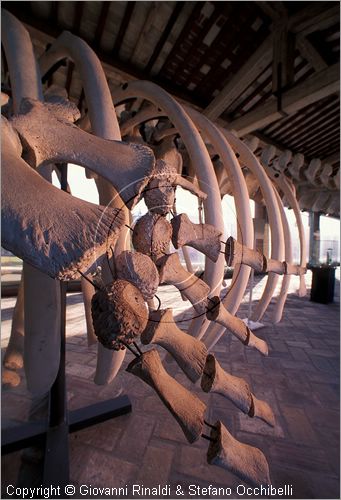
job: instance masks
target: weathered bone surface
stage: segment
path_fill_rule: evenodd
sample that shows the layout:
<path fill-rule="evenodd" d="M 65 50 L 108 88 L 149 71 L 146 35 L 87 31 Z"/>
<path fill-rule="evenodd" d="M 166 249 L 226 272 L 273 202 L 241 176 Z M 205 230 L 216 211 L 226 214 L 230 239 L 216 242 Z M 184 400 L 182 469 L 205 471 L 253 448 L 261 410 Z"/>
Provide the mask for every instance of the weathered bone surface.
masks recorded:
<path fill-rule="evenodd" d="M 97 258 L 103 255 L 108 245 L 114 245 L 122 224 L 120 211 L 97 206 L 74 197 L 56 188 L 46 181 L 22 159 L 11 138 L 11 128 L 6 120 L 2 118 L 2 228 L 2 246 L 38 269 L 54 278 L 66 280 L 76 277 L 79 270 L 86 273 Z"/>
<path fill-rule="evenodd" d="M 242 320 L 229 313 L 220 301 L 219 297 L 216 296 L 209 299 L 210 303 L 206 313 L 208 319 L 216 322 L 222 325 L 229 330 L 245 345 L 247 345 L 256 349 L 264 355 L 268 355 L 268 347 L 265 341 L 255 336 Z"/>
<path fill-rule="evenodd" d="M 141 336 L 141 340 L 143 344 L 158 344 L 167 350 L 173 357 L 184 372 L 192 382 L 196 382 L 201 377 L 203 370 L 207 354 L 207 349 L 203 343 L 179 329 L 175 323 L 173 318 L 172 309 L 167 309 L 150 312 L 148 324 Z"/>
<path fill-rule="evenodd" d="M 225 469 L 233 473 L 247 483 L 253 486 L 267 485 L 271 483 L 268 463 L 262 451 L 252 446 L 237 441 L 229 432 L 219 420 L 214 425 L 217 429 L 212 429 L 210 435 L 212 439 L 207 452 L 207 460 L 209 464 L 216 465 Z"/>
<path fill-rule="evenodd" d="M 216 262 L 219 256 L 221 247 L 220 238 L 222 233 L 213 226 L 209 224 L 195 224 L 191 222 L 187 214 L 180 214 L 172 219 L 171 222 L 173 230 L 172 241 L 175 248 L 178 248 L 187 245 L 192 247 L 203 253 L 214 262 Z"/>
<path fill-rule="evenodd" d="M 151 212 L 164 215 L 170 212 L 174 204 L 175 192 L 172 182 L 173 176 L 174 176 L 172 167 L 167 165 L 163 160 L 157 160 L 154 175 L 144 190 L 143 194 L 146 205 Z"/>
<path fill-rule="evenodd" d="M 138 288 L 142 295 L 145 301 L 152 299 L 156 293 L 159 283 L 159 276 L 157 268 L 151 259 L 146 255 L 139 252 L 123 251 L 115 260 L 117 278 L 128 281 Z"/>
<path fill-rule="evenodd" d="M 170 212 L 174 204 L 175 196 L 175 187 L 178 185 L 191 192 L 203 200 L 207 198 L 207 195 L 201 191 L 192 183 L 183 178 L 177 171 L 176 165 L 167 163 L 163 160 L 159 159 L 156 163 L 154 171 L 148 184 L 144 190 L 144 196 L 145 202 L 149 210 L 155 213 L 164 215 Z"/>
<path fill-rule="evenodd" d="M 136 250 L 151 257 L 153 261 L 155 261 L 169 251 L 169 246 L 172 234 L 172 226 L 162 215 L 148 212 L 137 221 L 134 227 L 132 239 L 133 245 Z"/>
<path fill-rule="evenodd" d="M 127 367 L 127 371 L 134 374 L 145 382 L 154 389 L 162 401 L 176 419 L 190 444 L 198 440 L 202 433 L 204 422 L 204 414 L 207 406 L 198 398 L 192 394 L 167 373 L 162 364 L 159 355 L 155 349 L 153 349 L 144 353 L 138 358 L 132 361 Z"/>
<path fill-rule="evenodd" d="M 23 99 L 20 110 L 21 114 L 14 117 L 11 121 L 12 125 L 18 132 L 25 145 L 25 149 L 33 165 L 37 166 L 47 162 L 71 162 L 89 168 L 112 183 L 128 207 L 132 208 L 137 200 L 136 199 L 148 182 L 148 176 L 152 174 L 154 166 L 154 157 L 152 152 L 148 147 L 135 144 L 129 144 L 118 141 L 111 141 L 95 136 L 84 131 L 69 121 L 71 117 L 67 114 L 64 106 L 53 104 L 46 104 L 30 99 Z"/>
<path fill-rule="evenodd" d="M 148 320 L 148 312 L 141 292 L 133 285 L 127 281 L 120 279 L 114 281 L 95 293 L 92 299 L 92 314 L 94 329 L 98 339 L 105 348 L 118 350 L 124 348 L 121 341 L 129 344 L 135 341 L 146 327 Z"/>
<path fill-rule="evenodd" d="M 160 284 L 167 284 L 174 285 L 191 302 L 197 313 L 202 314 L 206 313 L 207 303 L 207 296 L 210 292 L 210 288 L 204 281 L 192 274 L 191 274 L 182 267 L 179 257 L 177 253 L 173 253 L 159 259 L 158 265 L 160 276 Z"/>
<path fill-rule="evenodd" d="M 226 242 L 225 249 L 225 256 L 226 262 L 228 267 L 233 267 L 237 264 L 243 263 L 251 267 L 258 272 L 262 272 L 264 267 L 264 257 L 262 253 L 256 250 L 251 249 L 240 243 L 232 237 L 229 237 Z"/>
<path fill-rule="evenodd" d="M 258 400 L 252 393 L 249 384 L 243 379 L 232 375 L 226 372 L 219 364 L 214 355 L 208 354 L 202 376 L 201 383 L 201 387 L 204 392 L 213 392 L 218 393 L 229 399 L 244 413 L 251 417 L 257 417 L 263 420 L 269 425 L 274 426 L 275 422 L 274 416 L 272 411 L 268 404 L 264 401 Z"/>

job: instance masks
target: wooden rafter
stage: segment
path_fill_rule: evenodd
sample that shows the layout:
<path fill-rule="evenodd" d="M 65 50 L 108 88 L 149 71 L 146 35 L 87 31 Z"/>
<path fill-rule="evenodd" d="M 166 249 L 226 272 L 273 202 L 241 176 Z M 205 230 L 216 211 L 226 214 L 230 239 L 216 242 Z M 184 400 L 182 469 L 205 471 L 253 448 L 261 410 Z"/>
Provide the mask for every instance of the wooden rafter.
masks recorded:
<path fill-rule="evenodd" d="M 281 93 L 285 87 L 291 86 L 294 80 L 294 52 L 295 54 L 294 36 L 288 29 L 288 18 L 286 17 L 275 23 L 273 30 L 273 42 L 274 46 L 273 49 L 272 82 L 272 89 L 273 93 Z"/>
<path fill-rule="evenodd" d="M 295 113 L 304 107 L 325 97 L 339 91 L 339 64 L 336 64 L 324 70 L 311 76 L 302 83 L 283 93 L 282 98 L 282 110 L 288 114 Z M 260 129 L 280 118 L 283 115 L 277 110 L 277 101 L 271 101 L 261 106 L 259 106 L 255 109 L 230 123 L 230 128 L 236 130 L 240 135 L 244 135 L 258 129 Z"/>
<path fill-rule="evenodd" d="M 136 2 L 134 1 L 128 1 L 126 7 L 122 21 L 114 44 L 113 51 L 114 55 L 117 56 L 123 39 L 125 33 L 129 25 L 131 17 L 133 13 L 135 6 Z"/>
<path fill-rule="evenodd" d="M 95 48 L 96 47 L 100 47 L 103 33 L 108 14 L 109 12 L 110 6 L 112 2 L 108 1 L 102 1 L 101 11 L 99 17 L 97 24 L 93 42 Z"/>
<path fill-rule="evenodd" d="M 323 136 L 332 128 L 337 129 L 339 121 L 339 111 L 337 110 L 330 115 L 326 118 L 322 117 L 321 118 L 318 123 L 314 123 L 313 127 L 309 128 L 308 125 L 305 129 L 303 134 L 295 133 L 294 135 L 294 139 L 290 141 L 291 145 L 296 148 L 302 144 L 306 141 L 310 140 L 316 136 Z"/>
<path fill-rule="evenodd" d="M 340 11 L 340 7 L 339 2 L 311 2 L 307 8 L 301 10 L 289 19 L 289 28 L 293 33 L 305 36 L 313 32 L 326 29 L 335 24 L 339 21 Z"/>
<path fill-rule="evenodd" d="M 281 19 L 282 17 L 287 15 L 287 10 L 283 1 L 257 1 L 255 2 L 262 11 L 271 19 L 276 22 L 277 21 Z"/>
<path fill-rule="evenodd" d="M 203 9 L 203 4 L 200 2 L 196 2 L 190 15 L 185 24 L 173 47 L 159 71 L 159 74 L 163 73 L 164 69 L 166 68 L 173 57 L 179 50 L 183 42 L 191 28 L 196 19 L 200 14 L 202 7 Z"/>
<path fill-rule="evenodd" d="M 259 75 L 270 63 L 272 59 L 273 44 L 272 35 L 269 35 L 266 39 L 236 75 L 232 77 L 225 87 L 213 101 L 209 105 L 205 110 L 205 115 L 209 118 L 214 120 L 219 117 L 222 113 L 236 98 L 240 96 L 243 92 Z"/>
<path fill-rule="evenodd" d="M 338 96 L 330 96 L 325 99 L 304 108 L 298 113 L 292 116 L 286 118 L 270 125 L 264 130 L 264 133 L 271 133 L 272 136 L 277 136 L 279 135 L 285 137 L 291 134 L 292 131 L 296 130 L 296 127 L 304 127 L 307 119 L 309 124 L 310 121 L 318 118 L 321 114 L 322 110 L 329 113 L 330 107 L 334 107 L 338 105 Z"/>
<path fill-rule="evenodd" d="M 184 6 L 184 2 L 178 1 L 175 6 L 166 26 L 162 33 L 158 42 L 146 66 L 145 70 L 148 74 L 150 72 L 160 53 L 172 30 Z"/>
<path fill-rule="evenodd" d="M 75 35 L 79 35 L 79 32 L 86 2 L 82 1 L 79 1 L 75 2 L 75 7 L 73 19 L 72 31 Z"/>
<path fill-rule="evenodd" d="M 299 50 L 301 54 L 306 60 L 310 62 L 313 67 L 316 71 L 320 71 L 329 67 L 323 58 L 308 39 L 304 36 L 299 35 L 296 39 L 296 45 Z"/>
<path fill-rule="evenodd" d="M 51 3 L 50 10 L 50 18 L 52 22 L 54 22 L 58 23 L 58 19 L 59 9 L 60 2 L 56 1 L 52 1 Z"/>

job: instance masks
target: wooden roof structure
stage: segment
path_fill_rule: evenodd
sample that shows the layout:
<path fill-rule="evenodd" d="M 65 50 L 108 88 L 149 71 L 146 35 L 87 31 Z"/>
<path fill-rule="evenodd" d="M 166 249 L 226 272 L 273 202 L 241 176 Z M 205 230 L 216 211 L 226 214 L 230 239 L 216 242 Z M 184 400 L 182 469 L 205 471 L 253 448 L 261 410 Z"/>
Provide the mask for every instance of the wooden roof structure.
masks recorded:
<path fill-rule="evenodd" d="M 30 32 L 38 57 L 63 30 L 68 30 L 84 39 L 96 52 L 103 64 L 111 89 L 131 79 L 150 80 L 160 85 L 176 97 L 199 110 L 221 126 L 232 129 L 241 137 L 257 136 L 260 141 L 260 148 L 273 144 L 280 151 L 290 150 L 294 155 L 304 154 L 304 164 L 294 181 L 298 189 L 312 188 L 323 191 L 339 192 L 339 102 L 340 2 L 328 1 L 216 1 L 185 2 L 169 1 L 41 1 L 9 2 L 3 1 L 1 5 L 23 22 Z M 81 81 L 73 63 L 64 61 L 44 76 L 45 86 L 57 84 L 66 88 L 71 98 L 82 109 L 86 106 Z M 312 161 L 321 161 L 312 179 L 306 174 Z M 339 215 L 339 206 L 334 202 L 333 214 Z M 326 213 L 330 204 L 326 202 L 320 209 Z M 6 61 L 3 61 L 2 73 L 6 76 Z"/>

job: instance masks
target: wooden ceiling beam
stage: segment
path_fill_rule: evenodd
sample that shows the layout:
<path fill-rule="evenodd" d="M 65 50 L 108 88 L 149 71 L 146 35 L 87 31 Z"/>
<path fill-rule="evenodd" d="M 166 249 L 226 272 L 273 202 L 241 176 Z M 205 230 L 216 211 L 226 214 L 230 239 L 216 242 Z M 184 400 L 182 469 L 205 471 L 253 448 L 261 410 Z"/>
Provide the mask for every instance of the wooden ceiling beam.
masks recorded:
<path fill-rule="evenodd" d="M 100 13 L 96 28 L 96 29 L 93 42 L 95 48 L 96 47 L 100 47 L 104 29 L 105 25 L 108 15 L 111 3 L 113 3 L 110 1 L 102 1 L 102 4 Z"/>
<path fill-rule="evenodd" d="M 299 45 L 304 52 L 307 59 L 317 71 L 326 69 L 326 65 L 315 49 L 304 37 L 311 32 L 328 27 L 337 22 L 339 15 L 339 6 L 328 4 L 324 6 L 322 2 L 316 2 L 288 18 L 284 5 L 278 10 L 280 2 L 257 2 L 257 4 L 274 22 L 272 29 L 273 34 L 268 37 L 259 48 L 243 66 L 229 81 L 225 87 L 219 94 L 206 108 L 205 113 L 210 119 L 217 119 L 231 104 L 256 78 L 272 59 L 274 41 L 274 63 L 275 67 L 274 76 L 274 90 L 277 90 L 278 64 L 281 63 L 282 82 L 284 86 L 292 83 L 293 71 L 293 60 L 294 38 L 291 33 L 299 34 Z M 278 38 L 282 38 L 280 44 Z"/>
<path fill-rule="evenodd" d="M 289 127 L 282 131 L 276 134 L 270 134 L 275 137 L 280 137 L 284 142 L 287 138 L 289 141 L 291 136 L 296 136 L 299 138 L 304 134 L 308 134 L 311 130 L 313 128 L 320 125 L 321 122 L 324 123 L 330 120 L 330 118 L 339 113 L 339 106 L 335 106 L 334 101 L 325 107 L 320 107 L 316 113 L 312 114 L 303 115 L 299 121 L 293 123 L 291 128 Z"/>
<path fill-rule="evenodd" d="M 271 127 L 271 125 L 264 130 L 264 134 L 270 134 L 273 136 L 280 136 L 286 137 L 291 134 L 292 131 L 296 130 L 296 128 L 304 127 L 305 121 L 307 120 L 311 121 L 316 119 L 321 115 L 321 111 L 326 109 L 329 113 L 330 107 L 334 107 L 338 105 L 338 96 L 330 96 L 327 100 L 323 100 L 317 103 L 312 106 L 304 108 L 298 113 L 292 116 L 284 118 L 277 123 L 274 123 Z"/>
<path fill-rule="evenodd" d="M 26 4 L 28 2 L 6 2 L 6 9 L 18 18 L 25 26 L 28 31 L 31 35 L 33 40 L 39 40 L 44 44 L 51 43 L 62 33 L 63 29 L 46 20 L 39 18 L 31 13 Z M 144 69 L 140 70 L 128 62 L 121 61 L 113 55 L 111 51 L 105 51 L 101 49 L 96 49 L 93 45 L 93 41 L 84 36 L 84 39 L 95 51 L 100 60 L 105 66 L 106 72 L 114 72 L 119 74 L 124 79 L 128 81 L 134 79 L 142 80 L 146 78 L 146 74 Z M 196 97 L 193 93 L 174 84 L 174 82 L 164 79 L 157 75 L 150 78 L 153 82 L 161 86 L 168 92 L 179 99 L 194 106 L 200 110 L 204 107 L 203 101 Z M 51 69 L 51 74 L 61 65 L 66 65 L 65 60 L 57 63 L 56 67 Z M 42 74 L 43 82 L 47 79 Z"/>
<path fill-rule="evenodd" d="M 58 1 L 53 1 L 49 3 L 51 3 L 50 10 L 50 18 L 51 22 L 58 23 L 58 19 L 59 7 L 60 2 Z"/>
<path fill-rule="evenodd" d="M 294 136 L 294 140 L 289 140 L 292 147 L 296 148 L 314 137 L 318 135 L 323 136 L 331 127 L 338 128 L 339 122 L 339 109 L 334 112 L 327 117 L 321 117 L 319 121 L 315 123 L 313 123 L 311 128 L 306 127 L 303 131 L 303 133 L 296 132 L 292 135 Z M 281 138 L 282 141 L 282 135 Z"/>
<path fill-rule="evenodd" d="M 310 62 L 310 63 L 317 72 L 326 69 L 328 65 L 320 54 L 315 48 L 309 40 L 304 36 L 299 35 L 296 39 L 296 45 L 301 54 L 306 60 Z"/>
<path fill-rule="evenodd" d="M 129 25 L 131 17 L 133 13 L 136 3 L 136 1 L 128 1 L 126 7 L 124 14 L 114 45 L 113 50 L 113 54 L 118 57 L 119 50 L 125 33 Z"/>
<path fill-rule="evenodd" d="M 294 80 L 295 41 L 295 37 L 288 29 L 288 19 L 287 17 L 274 24 L 273 29 L 273 52 L 272 75 L 272 93 L 281 92 L 283 89 L 292 85 Z"/>
<path fill-rule="evenodd" d="M 181 32 L 175 42 L 172 48 L 159 71 L 159 75 L 164 72 L 165 69 L 175 54 L 179 53 L 180 48 L 187 36 L 190 31 L 193 24 L 199 16 L 201 11 L 203 7 L 203 2 L 193 2 L 194 7 L 189 16 Z"/>
<path fill-rule="evenodd" d="M 329 128 L 328 129 L 324 135 L 316 138 L 314 138 L 310 141 L 306 141 L 308 142 L 300 147 L 305 148 L 312 149 L 319 148 L 325 145 L 326 144 L 327 146 L 329 142 L 334 139 L 339 138 L 340 134 L 340 132 L 338 128 L 333 127 Z"/>
<path fill-rule="evenodd" d="M 294 113 L 308 105 L 339 91 L 339 73 L 340 69 L 339 64 L 335 64 L 322 71 L 316 73 L 308 78 L 300 84 L 284 92 L 282 96 L 282 111 L 288 114 Z M 233 121 L 229 124 L 229 128 L 236 130 L 241 136 L 259 129 L 260 129 L 281 118 L 283 113 L 278 110 L 277 101 L 273 100 L 261 106 Z"/>
<path fill-rule="evenodd" d="M 322 149 L 316 150 L 312 155 L 308 152 L 306 156 L 310 158 L 314 158 L 316 157 L 320 158 L 322 162 L 325 162 L 325 157 L 329 155 L 338 151 L 339 151 L 339 142 L 340 141 L 336 140 L 332 143 L 330 143 Z"/>
<path fill-rule="evenodd" d="M 183 74 L 184 69 L 192 69 L 184 79 L 182 83 L 185 87 L 189 83 L 190 79 L 195 76 L 200 69 L 203 64 L 203 60 L 206 61 L 211 51 L 212 47 L 214 47 L 219 39 L 219 34 L 223 32 L 227 22 L 227 7 L 228 3 L 220 2 L 215 3 L 215 9 L 211 15 L 206 21 L 198 36 L 198 42 L 195 41 L 177 71 L 182 74 Z M 201 45 L 207 34 L 217 21 L 221 15 L 225 15 L 225 20 L 224 24 L 220 28 L 220 32 L 216 38 L 213 41 L 211 45 L 193 68 L 191 68 L 191 65 L 193 58 L 197 51 L 198 45 Z"/>
<path fill-rule="evenodd" d="M 80 28 L 85 6 L 85 1 L 77 1 L 73 3 L 75 4 L 74 11 L 73 22 L 72 29 L 72 33 L 76 35 L 79 35 Z"/>
<path fill-rule="evenodd" d="M 289 19 L 289 29 L 294 33 L 302 36 L 306 36 L 311 33 L 329 28 L 339 21 L 340 11 L 339 2 L 311 2 L 309 6 L 301 10 Z"/>
<path fill-rule="evenodd" d="M 275 22 L 281 19 L 281 17 L 286 16 L 287 14 L 287 10 L 284 4 L 284 2 L 280 1 L 256 1 L 257 6 L 273 21 Z"/>
<path fill-rule="evenodd" d="M 148 73 L 150 72 L 160 53 L 171 32 L 179 17 L 184 6 L 184 2 L 178 1 L 175 6 L 166 26 L 162 33 L 160 38 L 157 43 L 151 56 L 144 70 Z"/>
<path fill-rule="evenodd" d="M 212 120 L 216 119 L 228 108 L 259 75 L 271 63 L 273 50 L 273 38 L 270 34 L 266 39 L 242 67 L 229 81 L 223 90 L 219 94 L 206 108 L 204 112 L 205 115 Z"/>
<path fill-rule="evenodd" d="M 310 147 L 315 144 L 320 142 L 321 144 L 324 139 L 328 137 L 333 133 L 339 133 L 338 127 L 339 121 L 335 120 L 330 123 L 318 128 L 313 130 L 313 132 L 297 141 L 297 140 L 292 144 L 292 148 L 296 150 L 302 147 Z"/>

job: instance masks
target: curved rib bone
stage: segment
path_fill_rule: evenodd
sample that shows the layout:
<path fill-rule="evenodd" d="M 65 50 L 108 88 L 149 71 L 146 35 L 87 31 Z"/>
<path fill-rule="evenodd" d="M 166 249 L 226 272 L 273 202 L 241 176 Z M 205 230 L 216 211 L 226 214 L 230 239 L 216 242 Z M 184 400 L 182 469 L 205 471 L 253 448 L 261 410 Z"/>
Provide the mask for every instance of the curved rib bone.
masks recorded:
<path fill-rule="evenodd" d="M 195 224 L 191 222 L 187 214 L 180 214 L 172 219 L 171 222 L 173 230 L 172 241 L 175 248 L 178 248 L 187 245 L 192 247 L 203 253 L 214 262 L 216 262 L 219 256 L 221 246 L 220 239 L 222 232 L 218 231 L 214 226 L 207 224 Z"/>
<path fill-rule="evenodd" d="M 206 346 L 200 341 L 180 330 L 176 325 L 173 319 L 172 309 L 165 309 L 167 310 L 152 311 L 149 317 L 149 321 L 145 330 L 141 335 L 141 340 L 143 344 L 157 344 L 161 346 L 170 353 L 187 376 L 192 382 L 196 382 L 202 374 L 207 354 Z"/>
<path fill-rule="evenodd" d="M 204 281 L 192 274 L 191 274 L 182 267 L 179 257 L 177 253 L 173 253 L 159 259 L 158 265 L 160 276 L 160 284 L 165 284 L 174 285 L 183 295 L 189 299 L 196 311 L 200 314 L 204 314 L 206 310 L 207 295 L 210 293 L 210 288 Z"/>
<path fill-rule="evenodd" d="M 162 364 L 159 356 L 156 350 L 153 349 L 144 353 L 138 358 L 133 360 L 127 367 L 127 371 L 134 374 L 145 382 L 154 389 L 162 401 L 176 419 L 190 444 L 198 440 L 202 433 L 204 422 L 204 414 L 207 406 L 198 398 L 192 394 L 167 373 Z"/>
<path fill-rule="evenodd" d="M 133 245 L 136 250 L 151 257 L 153 261 L 155 261 L 169 251 L 169 246 L 172 234 L 172 226 L 162 215 L 148 212 L 137 221 L 134 227 L 132 239 Z"/>
<path fill-rule="evenodd" d="M 116 258 L 115 262 L 117 278 L 126 280 L 133 284 L 133 285 L 139 289 L 145 301 L 152 299 L 156 293 L 159 283 L 159 276 L 157 268 L 151 259 L 145 254 L 137 252 L 124 251 Z"/>
<path fill-rule="evenodd" d="M 86 273 L 96 259 L 104 253 L 107 245 L 114 244 L 118 236 L 121 225 L 120 211 L 97 206 L 71 196 L 48 183 L 21 158 L 10 139 L 8 122 L 3 117 L 2 164 L 3 173 L 2 192 L 2 220 L 3 246 L 28 263 L 54 278 L 67 280 L 76 277 L 79 270 Z"/>
<path fill-rule="evenodd" d="M 263 453 L 259 449 L 237 441 L 228 431 L 220 421 L 217 421 L 211 431 L 210 436 L 212 440 L 207 451 L 207 460 L 209 464 L 216 465 L 221 467 L 235 474 L 244 481 L 254 486 L 266 485 L 270 484 L 269 466 Z"/>
<path fill-rule="evenodd" d="M 46 162 L 69 162 L 84 166 L 94 171 L 112 183 L 128 207 L 132 208 L 136 202 L 135 197 L 139 195 L 147 183 L 154 166 L 154 157 L 152 152 L 148 147 L 135 144 L 129 144 L 118 141 L 111 141 L 89 134 L 65 119 L 64 109 L 60 110 L 60 106 L 53 104 L 46 104 L 30 99 L 23 99 L 20 110 L 21 114 L 14 117 L 11 122 L 24 141 L 27 149 L 36 167 Z"/>
<path fill-rule="evenodd" d="M 270 177 L 278 186 L 284 194 L 290 206 L 294 212 L 298 229 L 300 244 L 300 266 L 303 270 L 306 266 L 307 259 L 306 254 L 305 234 L 301 216 L 300 208 L 295 195 L 295 190 L 294 186 L 290 181 L 285 175 L 281 173 L 278 177 L 275 177 L 275 174 L 271 168 L 265 167 L 266 171 Z M 306 288 L 304 275 L 300 275 L 300 284 L 298 293 L 300 297 L 306 296 Z"/>
<path fill-rule="evenodd" d="M 268 404 L 264 401 L 258 400 L 252 393 L 249 384 L 241 378 L 232 375 L 223 370 L 213 354 L 208 354 L 203 372 L 201 383 L 201 387 L 204 392 L 209 392 L 218 393 L 229 399 L 244 413 L 251 417 L 257 417 L 261 419 L 271 426 L 275 426 L 275 421 L 273 413 Z"/>
<path fill-rule="evenodd" d="M 255 336 L 242 320 L 228 312 L 221 302 L 218 296 L 209 299 L 211 304 L 207 310 L 206 314 L 208 319 L 216 322 L 222 325 L 229 330 L 245 345 L 247 345 L 256 349 L 264 355 L 268 355 L 268 347 L 265 341 L 262 340 Z"/>

